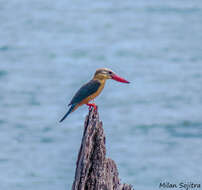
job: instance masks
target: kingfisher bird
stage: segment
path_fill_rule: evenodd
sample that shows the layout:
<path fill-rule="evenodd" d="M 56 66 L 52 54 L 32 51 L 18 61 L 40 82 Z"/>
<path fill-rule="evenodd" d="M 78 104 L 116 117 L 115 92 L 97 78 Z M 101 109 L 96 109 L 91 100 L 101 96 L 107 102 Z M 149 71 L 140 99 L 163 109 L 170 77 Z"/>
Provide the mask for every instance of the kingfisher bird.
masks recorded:
<path fill-rule="evenodd" d="M 107 79 L 111 79 L 115 80 L 119 82 L 125 83 L 129 83 L 128 81 L 115 74 L 113 71 L 107 68 L 99 68 L 101 69 L 97 69 L 92 80 L 82 86 L 76 93 L 68 105 L 70 107 L 68 111 L 63 117 L 60 121 L 61 122 L 71 113 L 77 109 L 78 107 L 84 105 L 82 104 L 87 104 L 85 105 L 89 106 L 89 110 L 90 110 L 92 106 L 95 109 L 97 109 L 97 107 L 95 103 L 88 103 L 92 100 L 93 100 L 100 94 L 104 87 Z"/>

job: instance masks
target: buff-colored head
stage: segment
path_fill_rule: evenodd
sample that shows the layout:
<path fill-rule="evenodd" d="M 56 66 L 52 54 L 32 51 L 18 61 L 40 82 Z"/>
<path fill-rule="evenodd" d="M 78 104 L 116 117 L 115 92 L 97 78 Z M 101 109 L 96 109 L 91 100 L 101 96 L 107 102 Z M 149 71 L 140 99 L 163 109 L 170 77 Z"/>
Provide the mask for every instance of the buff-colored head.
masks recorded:
<path fill-rule="evenodd" d="M 128 81 L 122 78 L 117 75 L 111 70 L 107 68 L 99 68 L 101 69 L 97 69 L 94 75 L 94 79 L 103 80 L 111 79 L 121 82 L 125 83 L 129 83 Z"/>

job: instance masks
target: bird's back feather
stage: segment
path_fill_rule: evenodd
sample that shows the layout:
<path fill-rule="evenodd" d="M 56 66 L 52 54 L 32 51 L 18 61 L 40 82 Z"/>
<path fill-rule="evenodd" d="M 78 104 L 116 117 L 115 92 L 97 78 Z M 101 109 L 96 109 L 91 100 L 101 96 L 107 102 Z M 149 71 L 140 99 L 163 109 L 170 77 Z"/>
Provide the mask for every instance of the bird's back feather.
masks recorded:
<path fill-rule="evenodd" d="M 69 105 L 76 104 L 80 103 L 82 101 L 89 96 L 96 92 L 99 88 L 101 84 L 98 80 L 92 80 L 82 86 L 77 92 L 74 96 L 69 104 Z"/>

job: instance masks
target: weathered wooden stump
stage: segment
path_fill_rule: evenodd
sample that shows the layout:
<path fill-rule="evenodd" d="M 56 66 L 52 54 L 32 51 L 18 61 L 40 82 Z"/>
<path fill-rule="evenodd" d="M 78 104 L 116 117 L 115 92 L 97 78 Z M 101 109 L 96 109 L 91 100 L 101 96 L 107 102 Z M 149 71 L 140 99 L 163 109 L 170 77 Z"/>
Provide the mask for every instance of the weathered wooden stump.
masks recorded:
<path fill-rule="evenodd" d="M 105 136 L 101 121 L 99 121 L 99 115 L 97 111 L 91 110 L 86 118 L 81 146 L 78 156 L 76 167 L 75 178 L 73 183 L 72 190 L 133 190 L 132 186 L 125 184 L 121 185 L 118 176 L 118 171 L 115 162 L 109 158 L 106 158 Z"/>

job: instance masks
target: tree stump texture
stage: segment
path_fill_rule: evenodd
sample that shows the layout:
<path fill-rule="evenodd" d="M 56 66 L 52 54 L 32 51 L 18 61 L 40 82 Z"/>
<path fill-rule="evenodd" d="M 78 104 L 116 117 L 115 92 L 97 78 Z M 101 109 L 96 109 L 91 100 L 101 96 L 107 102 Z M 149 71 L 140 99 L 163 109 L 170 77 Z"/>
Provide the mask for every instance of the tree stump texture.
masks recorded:
<path fill-rule="evenodd" d="M 72 186 L 72 190 L 133 190 L 132 186 L 125 184 L 121 185 L 118 176 L 118 171 L 115 163 L 111 158 L 106 158 L 106 154 L 105 137 L 104 132 L 101 121 L 99 121 L 99 116 L 98 112 L 92 109 L 87 116 L 85 122 L 84 127 L 84 131 L 80 149 L 77 160 L 76 167 L 75 178 Z"/>

